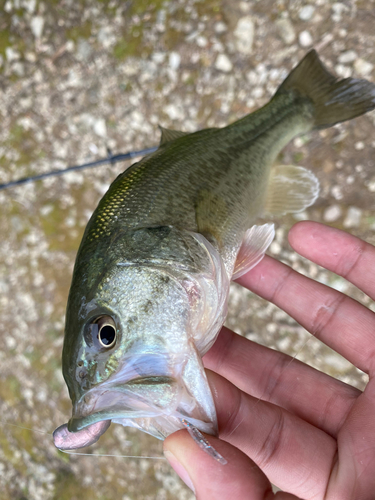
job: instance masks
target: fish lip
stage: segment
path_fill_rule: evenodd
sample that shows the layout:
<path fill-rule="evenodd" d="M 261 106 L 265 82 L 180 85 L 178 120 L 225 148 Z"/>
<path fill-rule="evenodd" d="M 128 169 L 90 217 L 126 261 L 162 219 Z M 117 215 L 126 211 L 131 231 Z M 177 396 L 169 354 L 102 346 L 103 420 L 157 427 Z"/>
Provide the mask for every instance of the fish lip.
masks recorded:
<path fill-rule="evenodd" d="M 105 410 L 99 411 L 88 415 L 83 417 L 73 417 L 68 421 L 67 425 L 69 432 L 77 432 L 95 423 L 106 420 L 111 420 L 117 418 L 126 417 L 135 418 L 141 415 L 137 415 L 136 412 L 130 412 L 132 416 L 125 414 L 124 410 L 120 409 L 111 411 Z"/>
<path fill-rule="evenodd" d="M 148 376 L 144 377 L 137 377 L 128 381 L 126 384 L 106 384 L 105 388 L 101 387 L 92 389 L 83 395 L 73 409 L 73 414 L 67 425 L 69 432 L 77 432 L 95 423 L 105 420 L 110 420 L 118 418 L 126 418 L 130 419 L 142 417 L 153 417 L 160 414 L 163 410 L 159 407 L 155 406 L 144 398 L 138 395 L 133 393 L 137 386 L 145 385 L 150 386 L 169 384 L 176 384 L 178 380 L 169 376 Z M 115 393 L 118 398 L 118 393 L 123 393 L 124 397 L 121 405 L 115 404 L 113 408 L 109 407 L 95 411 L 101 397 L 109 393 Z M 140 409 L 131 409 L 132 404 L 138 403 L 145 407 Z M 88 395 L 95 401 L 88 404 L 85 401 Z"/>

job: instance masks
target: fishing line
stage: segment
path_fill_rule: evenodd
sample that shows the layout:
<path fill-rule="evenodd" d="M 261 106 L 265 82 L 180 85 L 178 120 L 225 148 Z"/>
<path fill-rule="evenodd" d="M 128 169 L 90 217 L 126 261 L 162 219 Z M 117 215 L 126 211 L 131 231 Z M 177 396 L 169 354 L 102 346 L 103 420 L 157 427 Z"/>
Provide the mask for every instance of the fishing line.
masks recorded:
<path fill-rule="evenodd" d="M 114 155 L 108 149 L 108 157 L 93 162 L 89 162 L 84 164 L 72 166 L 65 169 L 51 171 L 37 175 L 31 176 L 8 182 L 9 183 L 0 184 L 0 190 L 3 190 L 12 187 L 40 180 L 49 177 L 62 175 L 69 172 L 90 168 L 110 163 L 111 164 L 141 156 L 153 153 L 157 150 L 157 146 L 137 151 L 133 151 Z"/>
<path fill-rule="evenodd" d="M 22 426 L 15 424 L 10 423 L 6 421 L 0 420 L 1 423 L 5 425 L 11 426 L 35 432 L 42 434 L 48 434 L 52 435 L 52 433 L 45 431 L 43 431 L 38 429 L 30 428 L 23 426 Z"/>
<path fill-rule="evenodd" d="M 130 456 L 122 455 L 102 454 L 74 452 L 75 451 L 64 450 L 57 448 L 60 451 L 67 454 L 86 456 L 101 457 L 129 458 L 138 458 L 166 460 L 165 457 L 145 456 Z M 52 432 L 43 431 L 38 429 L 30 428 L 21 425 L 13 424 L 3 420 L 0 421 L 4 425 L 6 425 L 35 432 L 42 434 L 47 434 L 52 436 Z"/>
<path fill-rule="evenodd" d="M 166 460 L 166 458 L 165 457 L 145 456 L 129 456 L 121 455 L 101 454 L 94 454 L 75 452 L 74 451 L 59 449 L 58 447 L 58 450 L 64 453 L 74 455 L 88 456 L 95 457 L 105 457 L 126 458 L 147 459 L 153 459 Z"/>

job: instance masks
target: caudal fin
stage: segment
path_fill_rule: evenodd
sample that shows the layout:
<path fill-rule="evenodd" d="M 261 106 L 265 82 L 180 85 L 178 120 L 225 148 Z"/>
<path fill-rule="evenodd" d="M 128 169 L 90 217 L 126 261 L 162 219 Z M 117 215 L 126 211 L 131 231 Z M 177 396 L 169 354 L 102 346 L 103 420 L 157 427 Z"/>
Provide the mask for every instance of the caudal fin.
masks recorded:
<path fill-rule="evenodd" d="M 320 60 L 316 51 L 312 49 L 291 72 L 277 90 L 276 95 L 285 92 L 293 91 L 302 96 L 310 98 L 314 106 L 314 110 L 315 128 L 324 128 L 329 127 L 337 123 L 354 118 L 375 108 L 375 85 L 367 80 L 351 78 L 339 80 L 330 73 L 328 71 Z"/>

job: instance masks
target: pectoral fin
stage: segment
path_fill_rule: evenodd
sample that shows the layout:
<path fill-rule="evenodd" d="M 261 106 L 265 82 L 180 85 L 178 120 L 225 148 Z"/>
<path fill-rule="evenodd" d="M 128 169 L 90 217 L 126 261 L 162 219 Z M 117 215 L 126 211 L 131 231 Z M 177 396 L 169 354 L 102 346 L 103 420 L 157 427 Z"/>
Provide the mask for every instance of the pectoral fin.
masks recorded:
<path fill-rule="evenodd" d="M 264 209 L 264 215 L 282 215 L 288 213 L 295 213 L 303 210 L 314 203 L 319 194 L 319 182 L 315 175 L 310 171 L 302 167 L 287 165 L 279 165 L 271 169 L 269 182 Z"/>
<path fill-rule="evenodd" d="M 264 256 L 267 249 L 271 243 L 275 235 L 274 224 L 268 223 L 261 226 L 254 225 L 248 230 L 247 230 L 238 254 L 232 279 L 233 280 L 238 278 L 247 272 L 258 264 Z"/>
<path fill-rule="evenodd" d="M 161 146 L 168 142 L 170 142 L 174 140 L 189 134 L 188 132 L 184 132 L 175 130 L 172 130 L 162 127 L 159 124 L 159 128 L 161 131 L 161 138 L 159 146 Z"/>

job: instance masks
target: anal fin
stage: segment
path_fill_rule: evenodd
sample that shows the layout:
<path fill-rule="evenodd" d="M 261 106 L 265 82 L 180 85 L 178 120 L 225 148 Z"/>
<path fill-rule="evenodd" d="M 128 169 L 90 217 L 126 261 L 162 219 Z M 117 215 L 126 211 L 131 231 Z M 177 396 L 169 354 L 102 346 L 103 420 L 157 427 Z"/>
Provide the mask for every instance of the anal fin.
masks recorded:
<path fill-rule="evenodd" d="M 319 182 L 315 175 L 310 171 L 302 167 L 290 165 L 279 165 L 272 168 L 271 170 L 265 204 L 263 210 L 265 215 L 282 215 L 288 213 L 294 213 L 302 211 L 306 208 L 314 203 L 319 194 Z"/>
<path fill-rule="evenodd" d="M 241 276 L 257 265 L 263 258 L 267 249 L 273 240 L 275 235 L 274 224 L 272 223 L 268 223 L 261 226 L 255 225 L 250 228 L 246 232 L 239 251 L 235 265 L 234 272 L 232 278 L 232 280 L 239 278 Z"/>

